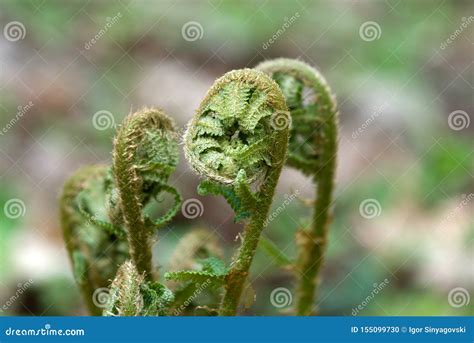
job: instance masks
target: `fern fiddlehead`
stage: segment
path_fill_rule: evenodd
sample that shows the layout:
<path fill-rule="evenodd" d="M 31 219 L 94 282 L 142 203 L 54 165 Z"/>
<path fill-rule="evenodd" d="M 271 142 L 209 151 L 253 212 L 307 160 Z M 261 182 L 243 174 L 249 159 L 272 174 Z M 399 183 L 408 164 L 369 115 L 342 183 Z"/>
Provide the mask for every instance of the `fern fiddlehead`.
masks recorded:
<path fill-rule="evenodd" d="M 150 239 L 153 228 L 159 228 L 168 223 L 174 216 L 180 208 L 181 198 L 177 191 L 166 182 L 178 163 L 178 146 L 175 126 L 172 120 L 161 111 L 154 109 L 144 109 L 126 117 L 114 140 L 113 165 L 113 170 L 117 191 L 118 202 L 122 213 L 127 235 L 131 257 L 139 273 L 148 281 L 153 279 L 152 258 Z M 162 192 L 167 192 L 174 196 L 174 204 L 170 210 L 157 220 L 153 221 L 143 212 L 147 203 Z"/>
<path fill-rule="evenodd" d="M 174 296 L 172 292 L 162 284 L 152 281 L 146 281 L 144 274 L 140 274 L 132 261 L 128 260 L 121 265 L 117 272 L 117 274 L 110 287 L 110 298 L 104 311 L 104 316 L 154 316 L 167 315 L 169 306 L 174 301 Z"/>
<path fill-rule="evenodd" d="M 123 230 L 113 228 L 111 224 L 105 228 L 102 224 L 108 222 L 107 211 L 104 205 L 105 198 L 104 193 L 108 170 L 106 166 L 99 165 L 80 168 L 65 184 L 60 202 L 60 217 L 64 238 L 73 269 L 74 276 L 89 310 L 92 315 L 100 315 L 102 310 L 93 303 L 93 294 L 96 289 L 107 287 L 117 271 L 118 266 L 128 258 L 128 249 Z"/>
<path fill-rule="evenodd" d="M 234 258 L 230 269 L 225 276 L 225 292 L 219 311 L 219 315 L 235 315 L 244 286 L 272 200 L 276 186 L 282 167 L 285 162 L 288 145 L 290 120 L 283 94 L 276 83 L 263 73 L 249 69 L 230 71 L 215 82 L 200 105 L 195 115 L 188 126 L 184 139 L 186 157 L 195 171 L 206 178 L 197 189 L 202 194 L 218 194 L 223 195 L 235 211 L 237 220 L 245 219 L 246 223 L 240 248 Z M 252 192 L 252 186 L 258 190 Z"/>
<path fill-rule="evenodd" d="M 338 115 L 335 101 L 325 79 L 318 71 L 301 61 L 289 59 L 278 59 L 261 63 L 255 68 L 269 74 L 279 85 L 284 95 L 292 117 L 292 125 L 287 164 L 312 177 L 316 187 L 316 198 L 313 211 L 312 226 L 311 230 L 298 230 L 297 234 L 298 258 L 296 263 L 297 279 L 297 294 L 296 311 L 298 315 L 309 315 L 313 313 L 313 307 L 317 285 L 317 278 L 323 259 L 327 242 L 327 234 L 331 213 L 331 208 L 337 149 L 337 119 Z"/>

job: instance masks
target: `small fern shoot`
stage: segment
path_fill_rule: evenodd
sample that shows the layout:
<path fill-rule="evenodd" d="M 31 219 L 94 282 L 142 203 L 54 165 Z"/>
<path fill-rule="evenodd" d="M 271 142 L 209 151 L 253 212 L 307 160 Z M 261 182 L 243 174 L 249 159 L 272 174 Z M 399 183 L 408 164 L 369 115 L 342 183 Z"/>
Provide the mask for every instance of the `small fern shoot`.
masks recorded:
<path fill-rule="evenodd" d="M 224 278 L 225 292 L 219 311 L 219 315 L 235 315 L 236 313 L 263 227 L 269 211 L 277 182 L 282 168 L 285 162 L 288 144 L 290 119 L 283 95 L 277 84 L 263 73 L 250 69 L 243 69 L 229 72 L 215 82 L 200 105 L 194 117 L 190 122 L 184 137 L 186 157 L 194 170 L 205 178 L 198 188 L 200 195 L 212 194 L 224 196 L 236 213 L 236 220 L 245 220 L 245 226 L 241 245 L 226 275 L 216 275 Z"/>
<path fill-rule="evenodd" d="M 152 280 L 157 276 L 153 274 L 152 263 L 152 255 L 150 243 L 150 238 L 154 228 L 159 228 L 165 225 L 172 219 L 179 209 L 181 204 L 181 197 L 177 191 L 167 183 L 169 177 L 177 165 L 179 156 L 176 130 L 174 122 L 169 117 L 159 110 L 146 108 L 140 111 L 127 116 L 117 134 L 114 142 L 113 163 L 113 169 L 116 186 L 118 190 L 118 201 L 123 217 L 132 260 L 140 274 L 144 276 L 147 281 Z M 153 220 L 144 213 L 144 209 L 147 203 L 162 192 L 166 192 L 174 195 L 174 205 L 159 219 Z"/>
<path fill-rule="evenodd" d="M 255 68 L 271 76 L 278 83 L 284 95 L 292 117 L 292 125 L 287 164 L 312 177 L 316 187 L 316 197 L 313 210 L 312 227 L 307 229 L 298 230 L 296 240 L 298 248 L 298 257 L 296 265 L 297 291 L 296 311 L 298 315 L 310 315 L 314 313 L 314 303 L 317 284 L 317 277 L 320 270 L 326 249 L 328 228 L 331 217 L 332 198 L 337 152 L 337 139 L 338 113 L 335 99 L 324 77 L 315 69 L 303 62 L 296 60 L 282 58 L 264 62 Z"/>

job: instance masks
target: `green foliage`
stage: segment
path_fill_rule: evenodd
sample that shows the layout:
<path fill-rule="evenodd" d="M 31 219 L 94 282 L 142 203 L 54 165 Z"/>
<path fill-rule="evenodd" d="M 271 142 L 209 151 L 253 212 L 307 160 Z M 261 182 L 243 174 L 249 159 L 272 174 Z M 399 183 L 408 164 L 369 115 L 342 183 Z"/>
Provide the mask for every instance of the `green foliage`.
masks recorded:
<path fill-rule="evenodd" d="M 247 69 L 230 72 L 225 75 L 216 82 L 202 102 L 185 135 L 186 155 L 192 166 L 198 173 L 216 181 L 229 184 L 235 180 L 239 171 L 244 170 L 251 180 L 264 177 L 271 167 L 270 148 L 270 142 L 276 139 L 270 116 L 278 109 L 278 105 L 284 108 L 270 93 L 278 91 L 276 84 L 272 83 L 265 75 Z"/>
<path fill-rule="evenodd" d="M 168 178 L 177 165 L 179 155 L 174 123 L 170 118 L 160 111 L 155 109 L 143 109 L 143 110 L 129 115 L 124 121 L 116 136 L 114 143 L 113 162 L 113 170 L 116 187 L 118 191 L 118 202 L 122 212 L 132 259 L 140 272 L 145 274 L 145 278 L 152 280 L 152 267 L 150 241 L 151 229 L 152 224 L 158 228 L 169 222 L 179 210 L 181 202 L 181 198 L 177 191 L 166 183 Z M 169 192 L 175 196 L 175 204 L 165 215 L 154 221 L 146 217 L 143 212 L 145 206 L 151 199 L 156 198 L 161 192 Z"/>
<path fill-rule="evenodd" d="M 60 214 L 64 237 L 72 265 L 75 278 L 91 313 L 97 315 L 102 311 L 92 302 L 92 295 L 95 289 L 107 287 L 110 279 L 114 277 L 118 266 L 128 258 L 128 250 L 127 243 L 120 231 L 110 230 L 111 224 L 106 223 L 107 212 L 104 206 L 104 198 L 103 189 L 107 171 L 106 166 L 90 166 L 79 169 L 65 184 L 60 203 Z"/>
<path fill-rule="evenodd" d="M 272 77 L 279 85 L 284 95 L 292 117 L 292 124 L 287 164 L 312 177 L 316 186 L 316 199 L 314 203 L 313 219 L 309 230 L 297 230 L 296 241 L 298 249 L 298 258 L 295 265 L 297 284 L 297 293 L 296 310 L 299 315 L 309 315 L 313 313 L 313 304 L 316 291 L 317 278 L 325 253 L 328 227 L 331 214 L 331 207 L 335 167 L 337 156 L 337 120 L 338 116 L 336 102 L 323 76 L 315 69 L 300 61 L 287 59 L 278 59 L 264 62 L 256 67 Z"/>
<path fill-rule="evenodd" d="M 185 282 L 200 283 L 208 283 L 212 287 L 219 287 L 224 283 L 228 270 L 224 263 L 221 259 L 214 257 L 210 257 L 208 258 L 197 262 L 200 264 L 200 270 L 185 270 L 170 272 L 165 273 L 165 278 L 169 280 Z"/>
<path fill-rule="evenodd" d="M 283 66 L 296 64 L 296 68 L 270 73 L 278 83 L 262 72 L 250 69 L 232 71 L 217 80 L 201 103 L 184 136 L 185 154 L 193 169 L 205 177 L 197 188 L 200 195 L 219 195 L 225 198 L 234 211 L 236 220 L 245 222 L 241 245 L 229 267 L 222 259 L 222 251 L 215 236 L 207 229 L 197 229 L 184 236 L 175 249 L 169 270 L 163 274 L 173 291 L 157 281 L 158 277 L 152 267 L 151 236 L 155 230 L 169 223 L 181 208 L 181 195 L 166 182 L 178 163 L 178 146 L 175 126 L 172 120 L 159 110 L 145 109 L 127 116 L 115 136 L 112 168 L 103 167 L 93 174 L 92 169 L 65 187 L 63 222 L 66 236 L 91 246 L 97 242 L 97 238 L 74 229 L 81 221 L 89 223 L 106 238 L 113 238 L 115 244 L 126 245 L 125 254 L 107 261 L 107 265 L 120 266 L 118 270 L 112 269 L 114 277 L 110 289 L 110 298 L 104 316 L 152 316 L 187 313 L 193 308 L 223 315 L 236 315 L 242 297 L 245 308 L 252 305 L 255 295 L 247 277 L 259 242 L 263 250 L 280 266 L 291 269 L 301 267 L 299 258 L 296 267 L 272 242 L 259 239 L 266 222 L 282 167 L 287 160 L 288 146 L 295 148 L 288 158 L 288 163 L 315 177 L 320 189 L 322 205 L 327 206 L 331 194 L 333 163 L 328 154 L 334 154 L 335 132 L 335 107 L 324 80 L 308 66 L 285 60 Z M 81 249 L 80 243 L 69 244 L 77 281 L 87 295 L 98 288 L 87 274 L 91 266 L 90 249 Z M 326 224 L 328 210 L 322 212 L 315 209 L 323 218 L 316 223 L 314 232 L 300 230 L 297 238 L 305 258 L 321 256 L 321 251 L 314 252 L 314 237 L 318 249 L 325 246 L 317 235 L 326 232 L 319 227 Z M 151 219 L 145 212 L 147 205 L 165 193 L 174 196 L 174 203 L 168 211 L 157 219 Z M 198 306 L 195 299 L 204 291 L 211 296 L 206 306 Z M 308 83 L 315 99 L 308 101 L 302 98 Z M 224 291 L 219 310 L 214 309 L 219 288 Z M 96 212 L 96 205 L 104 206 L 102 212 Z M 309 276 L 315 270 L 311 265 Z"/>
<path fill-rule="evenodd" d="M 130 261 L 126 261 L 119 269 L 115 278 L 110 288 L 110 292 L 107 307 L 104 311 L 104 316 L 154 316 L 167 315 L 168 308 L 174 299 L 173 293 L 163 285 L 157 282 L 145 281 L 144 275 L 139 273 L 134 264 Z"/>
<path fill-rule="evenodd" d="M 225 281 L 225 292 L 219 311 L 219 315 L 235 315 L 240 301 L 247 277 L 272 200 L 274 191 L 286 156 L 288 145 L 290 120 L 283 95 L 277 84 L 264 74 L 250 69 L 231 71 L 217 80 L 200 105 L 185 134 L 185 154 L 192 167 L 206 178 L 198 187 L 198 192 L 202 195 L 223 195 L 235 212 L 235 221 L 246 220 L 242 243 L 227 274 L 217 273 L 207 270 L 175 272 L 166 276 L 170 279 L 202 281 L 207 278 L 220 283 Z"/>
<path fill-rule="evenodd" d="M 285 97 L 288 107 L 291 112 L 292 124 L 289 147 L 288 165 L 292 166 L 308 175 L 317 177 L 317 172 L 326 162 L 321 154 L 325 151 L 325 147 L 333 140 L 333 136 L 328 136 L 328 131 L 333 131 L 332 127 L 337 110 L 335 101 L 324 78 L 314 69 L 308 65 L 297 60 L 283 59 L 278 59 L 264 62 L 256 67 L 256 68 L 269 74 L 279 85 Z"/>
<path fill-rule="evenodd" d="M 94 166 L 82 168 L 66 182 L 61 200 L 61 220 L 65 239 L 73 266 L 74 275 L 92 314 L 100 314 L 101 310 L 94 304 L 92 299 L 95 290 L 109 286 L 110 279 L 114 279 L 112 297 L 116 300 L 109 313 L 119 315 L 158 315 L 164 313 L 164 309 L 172 300 L 172 294 L 152 281 L 151 250 L 147 247 L 153 229 L 168 224 L 179 210 L 181 202 L 180 194 L 166 182 L 178 161 L 178 144 L 173 122 L 161 112 L 153 109 L 147 109 L 127 117 L 115 140 L 114 167 Z M 164 192 L 169 193 L 174 196 L 174 205 L 162 216 L 155 220 L 148 218 L 143 212 L 145 206 Z M 132 281 L 123 275 L 127 271 L 133 274 L 138 266 L 142 269 L 139 274 L 132 276 L 141 286 L 136 288 Z M 123 262 L 130 257 L 134 260 L 135 264 Z M 117 268 L 123 264 L 123 271 L 118 273 Z"/>

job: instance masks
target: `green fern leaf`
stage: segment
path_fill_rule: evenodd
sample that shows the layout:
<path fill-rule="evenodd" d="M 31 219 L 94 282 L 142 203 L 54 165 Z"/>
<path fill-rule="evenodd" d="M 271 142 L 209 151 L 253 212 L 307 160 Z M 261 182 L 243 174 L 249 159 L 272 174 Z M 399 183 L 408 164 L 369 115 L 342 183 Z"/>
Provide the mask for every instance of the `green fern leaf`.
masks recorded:
<path fill-rule="evenodd" d="M 217 118 L 212 117 L 210 116 L 206 116 L 201 118 L 200 119 L 196 124 L 196 134 L 199 136 L 205 135 L 216 136 L 220 136 L 224 135 L 224 128 L 222 122 Z"/>
<path fill-rule="evenodd" d="M 249 132 L 253 132 L 255 128 L 262 118 L 266 117 L 271 115 L 271 110 L 265 105 L 268 95 L 264 92 L 254 91 L 250 99 L 244 114 L 240 116 L 240 120 L 239 124 L 241 128 L 245 131 Z"/>

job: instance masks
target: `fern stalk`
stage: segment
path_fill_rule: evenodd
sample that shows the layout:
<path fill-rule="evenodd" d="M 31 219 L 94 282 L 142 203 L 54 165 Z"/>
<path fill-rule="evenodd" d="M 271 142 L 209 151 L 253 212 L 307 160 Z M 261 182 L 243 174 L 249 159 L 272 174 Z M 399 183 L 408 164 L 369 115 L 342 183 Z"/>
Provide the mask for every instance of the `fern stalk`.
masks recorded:
<path fill-rule="evenodd" d="M 166 183 L 169 176 L 176 166 L 178 158 L 177 145 L 174 122 L 161 111 L 154 109 L 143 109 L 143 110 L 129 115 L 124 121 L 116 136 L 114 143 L 113 162 L 113 169 L 116 183 L 118 190 L 119 202 L 125 224 L 131 257 L 139 274 L 144 276 L 145 280 L 150 280 L 154 278 L 152 267 L 152 256 L 150 240 L 153 227 L 160 227 L 168 222 L 178 211 L 181 199 L 178 193 Z M 146 203 L 162 191 L 169 192 L 175 196 L 175 206 L 157 221 L 153 222 L 143 213 Z"/>
<path fill-rule="evenodd" d="M 292 116 L 292 129 L 287 164 L 298 169 L 307 175 L 311 176 L 316 186 L 316 200 L 314 204 L 311 228 L 298 230 L 296 238 L 298 250 L 298 256 L 295 269 L 297 273 L 296 306 L 296 314 L 301 315 L 309 315 L 314 314 L 314 305 L 317 289 L 317 278 L 324 258 L 327 242 L 328 227 L 331 217 L 332 198 L 337 151 L 337 121 L 338 115 L 335 101 L 325 79 L 318 71 L 301 61 L 288 59 L 278 59 L 261 63 L 257 69 L 266 73 L 276 80 L 283 92 Z M 306 89 L 311 94 L 305 93 Z"/>
<path fill-rule="evenodd" d="M 193 169 L 206 178 L 200 185 L 198 190 L 201 195 L 211 194 L 224 196 L 236 213 L 236 219 L 246 221 L 241 245 L 225 278 L 225 293 L 219 309 L 219 315 L 235 315 L 266 218 L 267 218 L 278 179 L 285 161 L 288 146 L 290 119 L 283 95 L 276 83 L 263 73 L 250 69 L 230 71 L 216 81 L 200 105 L 185 134 L 185 154 Z M 251 190 L 251 186 L 258 189 L 257 193 Z"/>
<path fill-rule="evenodd" d="M 100 315 L 102 310 L 94 304 L 93 295 L 96 289 L 107 287 L 117 270 L 118 266 L 128 258 L 128 251 L 123 232 L 106 223 L 107 215 L 104 203 L 105 197 L 103 193 L 108 177 L 108 167 L 101 165 L 95 165 L 81 168 L 66 181 L 60 201 L 60 217 L 64 238 L 71 262 L 74 276 L 89 311 L 93 315 Z"/>

